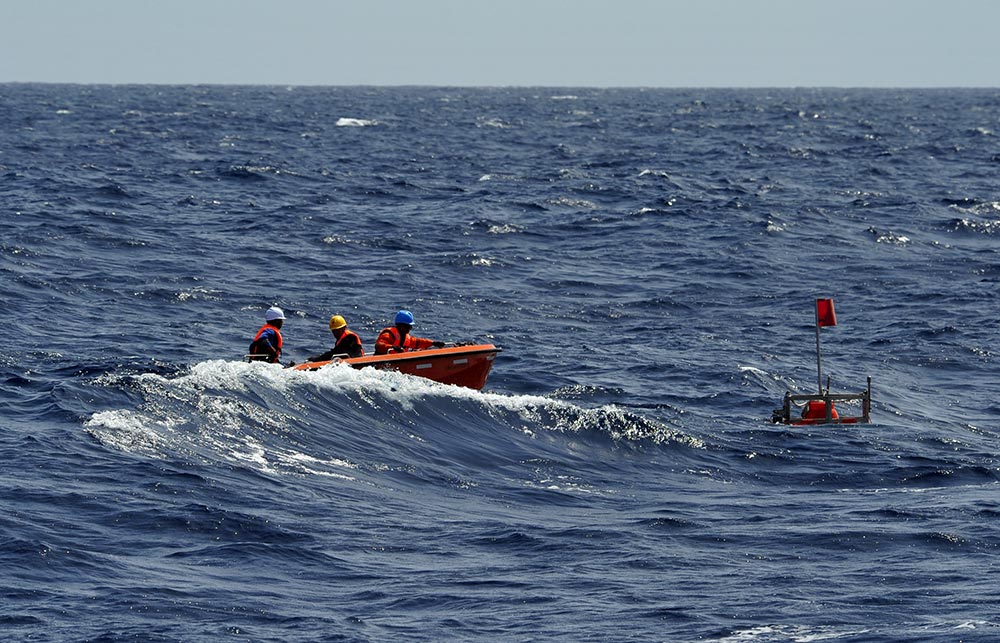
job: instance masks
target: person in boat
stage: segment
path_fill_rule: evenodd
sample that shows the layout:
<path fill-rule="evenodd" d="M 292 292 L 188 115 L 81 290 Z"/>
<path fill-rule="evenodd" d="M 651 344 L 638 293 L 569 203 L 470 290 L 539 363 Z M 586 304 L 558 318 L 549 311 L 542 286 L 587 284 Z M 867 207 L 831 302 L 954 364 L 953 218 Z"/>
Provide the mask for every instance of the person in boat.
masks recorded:
<path fill-rule="evenodd" d="M 420 350 L 433 347 L 438 348 L 444 347 L 444 342 L 409 335 L 415 320 L 412 313 L 406 310 L 401 310 L 396 313 L 393 325 L 382 330 L 376 340 L 375 347 L 375 355 L 382 355 L 390 353 L 406 352 L 413 350 Z"/>
<path fill-rule="evenodd" d="M 329 361 L 336 355 L 352 357 L 363 357 L 365 354 L 360 337 L 347 327 L 347 323 L 344 317 L 340 315 L 333 315 L 329 322 L 329 327 L 335 339 L 335 346 L 326 352 L 307 358 L 309 362 Z"/>
<path fill-rule="evenodd" d="M 259 330 L 250 344 L 248 361 L 263 361 L 271 363 L 278 363 L 282 348 L 282 338 L 280 330 L 286 317 L 280 307 L 271 307 L 265 313 L 265 323 Z"/>

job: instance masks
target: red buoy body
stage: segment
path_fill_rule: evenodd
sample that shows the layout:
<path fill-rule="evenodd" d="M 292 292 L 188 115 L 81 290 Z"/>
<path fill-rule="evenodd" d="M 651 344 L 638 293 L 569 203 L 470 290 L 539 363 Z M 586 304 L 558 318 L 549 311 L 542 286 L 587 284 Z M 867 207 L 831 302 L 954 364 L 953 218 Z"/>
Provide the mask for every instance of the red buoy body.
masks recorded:
<path fill-rule="evenodd" d="M 821 420 L 826 419 L 826 403 L 822 400 L 810 400 L 804 408 L 802 415 L 802 419 Z M 831 409 L 831 419 L 838 419 L 839 416 L 831 401 L 830 405 Z"/>

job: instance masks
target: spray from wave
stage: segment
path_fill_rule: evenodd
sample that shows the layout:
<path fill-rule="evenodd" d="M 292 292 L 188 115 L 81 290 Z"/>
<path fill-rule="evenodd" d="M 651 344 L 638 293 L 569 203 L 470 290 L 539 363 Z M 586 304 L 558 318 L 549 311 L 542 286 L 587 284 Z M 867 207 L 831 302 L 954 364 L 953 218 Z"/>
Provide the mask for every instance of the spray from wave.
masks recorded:
<path fill-rule="evenodd" d="M 84 428 L 105 446 L 154 458 L 183 457 L 205 462 L 223 460 L 273 473 L 296 473 L 351 477 L 357 466 L 355 460 L 369 457 L 372 443 L 386 443 L 418 433 L 428 436 L 461 436 L 478 440 L 489 434 L 534 438 L 542 434 L 573 434 L 603 440 L 680 444 L 692 448 L 704 447 L 699 439 L 667 425 L 613 405 L 589 409 L 563 401 L 538 396 L 486 393 L 380 370 L 334 366 L 311 372 L 286 370 L 269 364 L 211 360 L 194 365 L 188 373 L 173 378 L 151 373 L 136 375 L 103 375 L 95 384 L 137 391 L 142 401 L 137 408 L 111 409 L 92 414 Z M 369 448 L 353 448 L 366 440 Z"/>

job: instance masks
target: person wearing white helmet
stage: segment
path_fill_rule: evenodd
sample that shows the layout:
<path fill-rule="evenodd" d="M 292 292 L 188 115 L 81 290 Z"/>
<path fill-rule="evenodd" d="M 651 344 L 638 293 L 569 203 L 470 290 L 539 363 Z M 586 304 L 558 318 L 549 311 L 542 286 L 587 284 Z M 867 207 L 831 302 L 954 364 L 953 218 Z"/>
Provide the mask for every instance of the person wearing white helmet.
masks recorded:
<path fill-rule="evenodd" d="M 250 361 L 263 361 L 271 363 L 277 363 L 280 357 L 282 346 L 282 338 L 280 330 L 286 318 L 281 308 L 275 306 L 268 309 L 265 313 L 265 323 L 258 331 L 250 345 L 248 359 Z"/>
<path fill-rule="evenodd" d="M 375 354 L 380 355 L 398 352 L 407 352 L 413 350 L 421 350 L 432 347 L 441 348 L 445 346 L 444 342 L 420 337 L 416 337 L 409 334 L 414 324 L 414 317 L 408 310 L 401 310 L 396 313 L 394 320 L 394 326 L 388 327 L 382 330 L 377 338 L 375 346 Z"/>

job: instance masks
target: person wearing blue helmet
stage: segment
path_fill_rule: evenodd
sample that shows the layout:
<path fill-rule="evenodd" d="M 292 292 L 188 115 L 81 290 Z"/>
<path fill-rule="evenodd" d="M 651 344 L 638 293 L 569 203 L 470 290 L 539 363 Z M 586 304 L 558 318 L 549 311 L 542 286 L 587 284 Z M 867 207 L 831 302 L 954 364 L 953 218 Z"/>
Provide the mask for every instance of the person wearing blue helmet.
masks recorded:
<path fill-rule="evenodd" d="M 444 347 L 444 342 L 410 335 L 410 331 L 414 323 L 414 318 L 411 312 L 407 310 L 401 310 L 396 313 L 394 320 L 394 325 L 383 329 L 378 336 L 375 343 L 375 355 L 382 355 L 397 352 L 407 352 L 413 350 L 420 350 L 433 347 L 438 348 Z"/>

